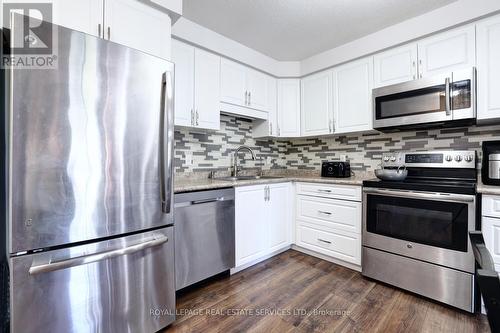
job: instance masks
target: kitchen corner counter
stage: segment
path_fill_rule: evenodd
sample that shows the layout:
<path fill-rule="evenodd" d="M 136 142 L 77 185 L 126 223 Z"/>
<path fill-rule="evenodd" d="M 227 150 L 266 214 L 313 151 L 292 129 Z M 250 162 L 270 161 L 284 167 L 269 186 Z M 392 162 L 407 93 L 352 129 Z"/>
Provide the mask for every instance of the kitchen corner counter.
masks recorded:
<path fill-rule="evenodd" d="M 482 194 L 491 195 L 499 195 L 500 197 L 500 186 L 485 185 L 482 181 L 481 176 L 478 177 L 477 188 L 477 192 Z"/>
<path fill-rule="evenodd" d="M 311 174 L 288 173 L 282 174 L 271 174 L 268 176 L 279 177 L 279 178 L 254 179 L 248 180 L 229 181 L 214 179 L 182 176 L 174 180 L 174 193 L 190 192 L 195 191 L 209 190 L 223 188 L 264 184 L 288 182 L 304 182 L 330 184 L 353 185 L 361 186 L 363 181 L 374 177 L 373 173 L 367 172 L 360 172 L 349 178 L 332 178 L 322 177 Z"/>

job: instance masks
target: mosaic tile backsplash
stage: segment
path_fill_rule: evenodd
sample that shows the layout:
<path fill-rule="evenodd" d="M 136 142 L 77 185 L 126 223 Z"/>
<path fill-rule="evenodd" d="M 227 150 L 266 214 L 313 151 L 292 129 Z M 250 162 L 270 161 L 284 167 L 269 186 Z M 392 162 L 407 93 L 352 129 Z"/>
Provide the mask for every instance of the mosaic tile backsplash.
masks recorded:
<path fill-rule="evenodd" d="M 175 130 L 175 172 L 226 171 L 231 164 L 232 152 L 241 145 L 247 145 L 254 149 L 257 157 L 256 161 L 249 160 L 250 155 L 241 153 L 240 160 L 243 168 L 260 168 L 264 170 L 277 169 L 306 170 L 319 170 L 322 161 L 328 160 L 339 161 L 344 155 L 350 163 L 353 170 L 372 171 L 378 167 L 383 152 L 406 150 L 460 149 L 475 150 L 481 155 L 481 141 L 500 140 L 500 125 L 488 126 L 477 126 L 400 132 L 394 133 L 376 133 L 293 139 L 252 139 L 252 121 L 225 115 L 221 115 L 221 127 L 220 131 L 197 132 L 186 129 Z"/>

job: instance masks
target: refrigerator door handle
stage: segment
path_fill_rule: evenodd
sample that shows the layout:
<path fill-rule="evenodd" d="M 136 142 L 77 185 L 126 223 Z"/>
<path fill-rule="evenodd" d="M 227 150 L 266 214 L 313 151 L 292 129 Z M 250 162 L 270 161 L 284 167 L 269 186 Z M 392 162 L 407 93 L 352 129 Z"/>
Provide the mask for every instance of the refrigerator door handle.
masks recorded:
<path fill-rule="evenodd" d="M 137 252 L 166 243 L 168 240 L 168 236 L 161 235 L 150 240 L 137 244 L 113 250 L 87 255 L 77 257 L 49 263 L 32 266 L 29 269 L 29 274 L 33 275 L 55 271 L 72 267 L 79 266 L 120 256 L 131 254 Z"/>
<path fill-rule="evenodd" d="M 160 127 L 160 159 L 159 163 L 160 179 L 160 187 L 162 207 L 162 213 L 169 214 L 171 210 L 172 198 L 172 163 L 171 158 L 173 151 L 173 132 L 172 128 L 173 118 L 173 80 L 171 72 L 168 71 L 164 73 L 162 81 Z"/>

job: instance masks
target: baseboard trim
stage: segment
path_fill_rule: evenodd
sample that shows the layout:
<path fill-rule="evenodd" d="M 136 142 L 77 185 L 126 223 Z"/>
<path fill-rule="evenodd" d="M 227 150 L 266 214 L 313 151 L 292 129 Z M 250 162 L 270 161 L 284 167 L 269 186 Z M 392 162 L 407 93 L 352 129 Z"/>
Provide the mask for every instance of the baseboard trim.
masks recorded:
<path fill-rule="evenodd" d="M 292 247 L 289 245 L 282 248 L 272 252 L 264 256 L 247 263 L 237 267 L 233 268 L 230 270 L 230 274 L 232 275 L 265 260 L 277 255 L 290 249 Z"/>
<path fill-rule="evenodd" d="M 359 272 L 363 271 L 361 266 L 346 262 L 342 260 L 330 257 L 326 255 L 322 254 L 316 252 L 296 245 L 292 245 L 291 247 L 292 249 L 312 256 L 331 262 L 351 269 Z"/>

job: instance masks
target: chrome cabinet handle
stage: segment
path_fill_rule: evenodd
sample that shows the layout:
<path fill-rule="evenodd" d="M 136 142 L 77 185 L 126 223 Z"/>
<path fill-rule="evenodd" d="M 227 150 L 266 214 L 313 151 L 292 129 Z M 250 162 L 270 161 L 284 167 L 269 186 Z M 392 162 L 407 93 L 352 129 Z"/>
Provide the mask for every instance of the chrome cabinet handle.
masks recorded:
<path fill-rule="evenodd" d="M 191 114 L 191 125 L 195 125 L 194 120 L 194 110 L 192 109 L 190 110 Z"/>
<path fill-rule="evenodd" d="M 272 122 L 270 122 L 270 135 L 274 134 L 273 133 L 273 129 Z"/>
<path fill-rule="evenodd" d="M 317 189 L 318 192 L 330 193 L 333 191 L 329 190 L 321 189 Z"/>
<path fill-rule="evenodd" d="M 107 32 L 108 36 L 108 40 L 110 40 L 111 32 L 110 33 L 111 30 L 109 26 L 108 25 Z"/>
<path fill-rule="evenodd" d="M 419 77 L 422 78 L 423 76 L 423 72 L 422 61 L 420 58 L 419 63 Z"/>
<path fill-rule="evenodd" d="M 251 105 L 251 92 L 248 92 L 248 105 Z"/>
<path fill-rule="evenodd" d="M 331 212 L 323 211 L 318 211 L 318 213 L 326 215 L 332 215 L 332 213 Z"/>
<path fill-rule="evenodd" d="M 328 244 L 331 244 L 331 241 L 329 241 L 318 238 L 318 241 Z"/>
<path fill-rule="evenodd" d="M 197 108 L 195 112 L 196 112 L 196 124 L 198 127 L 199 123 L 199 114 Z"/>
<path fill-rule="evenodd" d="M 280 128 L 278 124 L 277 126 L 277 135 L 279 138 L 280 134 Z"/>
<path fill-rule="evenodd" d="M 39 265 L 31 266 L 29 269 L 29 274 L 34 275 L 79 266 L 112 258 L 130 254 L 166 243 L 169 237 L 161 235 L 147 241 L 137 244 L 114 250 L 106 251 L 94 254 L 81 256 L 69 259 L 62 260 Z"/>
<path fill-rule="evenodd" d="M 248 91 L 245 91 L 245 105 L 248 105 Z"/>
<path fill-rule="evenodd" d="M 329 121 L 329 131 L 331 134 L 332 130 L 332 124 L 330 119 Z"/>
<path fill-rule="evenodd" d="M 363 192 L 370 195 L 379 195 L 394 196 L 404 198 L 429 199 L 428 200 L 451 202 L 467 202 L 471 203 L 475 201 L 475 195 L 455 194 L 446 193 L 430 192 L 412 192 L 401 190 L 393 190 L 373 188 L 363 188 Z"/>
<path fill-rule="evenodd" d="M 445 101 L 446 115 L 449 116 L 451 115 L 451 110 L 450 101 L 451 97 L 450 92 L 450 79 L 447 77 L 445 80 Z"/>
<path fill-rule="evenodd" d="M 98 37 L 102 37 L 101 34 L 101 25 L 99 22 L 98 27 Z"/>
<path fill-rule="evenodd" d="M 413 73 L 413 75 L 412 76 L 414 80 L 416 77 L 416 73 L 415 75 L 416 71 L 416 62 L 414 61 L 412 61 Z"/>

